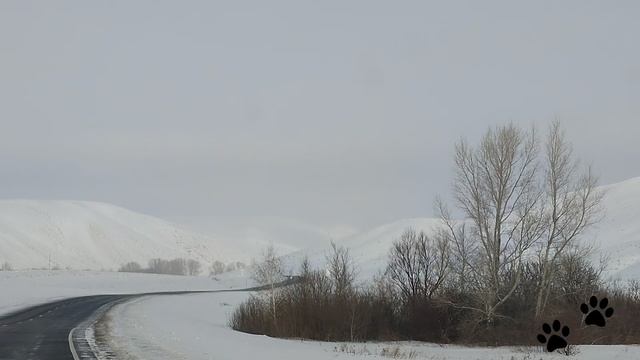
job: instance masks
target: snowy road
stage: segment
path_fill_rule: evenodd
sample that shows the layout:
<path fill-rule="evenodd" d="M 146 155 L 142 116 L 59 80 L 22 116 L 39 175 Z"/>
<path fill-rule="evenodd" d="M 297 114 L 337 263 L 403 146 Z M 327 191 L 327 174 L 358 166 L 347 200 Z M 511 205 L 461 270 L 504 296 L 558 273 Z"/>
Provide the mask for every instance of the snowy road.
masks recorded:
<path fill-rule="evenodd" d="M 261 287 L 243 289 L 188 290 L 152 292 L 133 294 L 123 294 L 95 295 L 70 298 L 41 304 L 16 311 L 7 315 L 0 316 L 0 360 L 63 360 L 84 359 L 94 359 L 92 348 L 87 341 L 86 330 L 91 328 L 93 321 L 97 319 L 111 307 L 121 302 L 129 301 L 136 298 L 154 296 L 167 296 L 224 292 L 244 292 L 257 290 Z M 277 286 L 281 286 L 290 283 L 286 282 Z"/>
<path fill-rule="evenodd" d="M 93 353 L 86 340 L 84 332 L 93 318 L 117 303 L 143 296 L 178 295 L 193 293 L 235 291 L 249 291 L 244 289 L 231 290 L 159 292 L 155 293 L 112 295 L 98 295 L 72 298 L 43 304 L 31 307 L 0 317 L 0 360 L 74 360 L 74 354 L 76 359 L 94 359 Z"/>

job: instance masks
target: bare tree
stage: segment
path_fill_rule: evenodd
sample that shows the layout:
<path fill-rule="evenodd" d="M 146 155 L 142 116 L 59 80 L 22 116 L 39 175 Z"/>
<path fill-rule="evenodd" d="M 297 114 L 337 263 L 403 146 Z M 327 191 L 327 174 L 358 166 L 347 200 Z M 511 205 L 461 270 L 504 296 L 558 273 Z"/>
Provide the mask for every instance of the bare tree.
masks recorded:
<path fill-rule="evenodd" d="M 577 238 L 591 225 L 598 219 L 603 192 L 596 190 L 597 180 L 593 175 L 589 166 L 580 174 L 578 161 L 574 159 L 571 146 L 566 139 L 564 132 L 557 121 L 551 125 L 545 147 L 544 162 L 546 172 L 543 180 L 545 195 L 548 199 L 544 206 L 544 221 L 545 231 L 539 254 L 539 262 L 541 271 L 540 282 L 536 302 L 535 316 L 539 317 L 543 312 L 547 303 L 557 262 L 566 251 L 574 245 Z"/>
<path fill-rule="evenodd" d="M 548 300 L 553 278 L 563 254 L 574 245 L 584 230 L 598 220 L 602 193 L 596 190 L 597 181 L 588 167 L 581 173 L 577 162 L 573 157 L 571 147 L 557 121 L 550 128 L 542 154 L 537 145 L 535 130 L 523 131 L 511 125 L 490 129 L 475 149 L 462 140 L 456 145 L 454 193 L 458 207 L 466 217 L 462 222 L 454 221 L 445 205 L 438 202 L 438 208 L 454 252 L 453 269 L 462 285 L 471 288 L 471 293 L 477 293 L 480 306 L 475 310 L 480 310 L 488 322 L 492 322 L 498 308 L 513 294 L 521 280 L 522 264 L 528 257 L 534 244 L 539 244 L 537 258 L 540 277 L 536 297 L 535 316 L 541 316 Z"/>
<path fill-rule="evenodd" d="M 187 275 L 187 260 L 186 260 L 182 258 L 176 258 L 171 260 L 167 262 L 168 269 L 167 273 L 169 274 L 178 275 Z"/>
<path fill-rule="evenodd" d="M 493 322 L 498 308 L 511 296 L 519 284 L 524 254 L 540 236 L 537 213 L 541 194 L 536 183 L 537 168 L 536 157 L 538 148 L 534 129 L 525 132 L 512 125 L 508 125 L 489 130 L 483 137 L 479 146 L 474 149 L 463 139 L 455 147 L 455 167 L 454 194 L 458 206 L 465 216 L 465 231 L 461 232 L 460 225 L 454 226 L 444 205 L 441 214 L 456 251 L 465 251 L 464 256 L 459 256 L 471 276 L 476 290 L 479 310 L 488 324 Z M 516 275 L 506 277 L 506 272 Z"/>
<path fill-rule="evenodd" d="M 231 272 L 236 270 L 236 264 L 235 262 L 231 262 L 227 264 L 224 270 L 226 272 Z"/>
<path fill-rule="evenodd" d="M 405 299 L 417 299 L 421 283 L 418 255 L 416 249 L 417 237 L 416 232 L 412 229 L 408 229 L 401 235 L 399 239 L 394 242 L 389 253 L 389 259 L 386 272 L 389 277 L 394 284 L 400 291 L 402 295 Z"/>
<path fill-rule="evenodd" d="M 340 296 L 349 294 L 353 289 L 353 285 L 355 280 L 356 274 L 355 266 L 353 262 L 348 249 L 342 246 L 338 246 L 333 242 L 331 242 L 332 252 L 327 256 L 328 274 L 333 284 L 335 293 Z"/>
<path fill-rule="evenodd" d="M 601 259 L 600 264 L 596 265 L 590 260 L 593 253 L 593 247 L 580 244 L 576 244 L 566 248 L 556 261 L 554 265 L 555 281 L 551 281 L 551 288 L 557 288 L 550 293 L 556 293 L 573 303 L 577 303 L 587 298 L 601 288 L 600 278 L 606 264 L 606 259 Z"/>
<path fill-rule="evenodd" d="M 419 264 L 422 271 L 422 292 L 424 297 L 431 298 L 438 290 L 445 280 L 449 272 L 450 256 L 449 240 L 445 231 L 437 230 L 431 239 L 425 233 L 421 232 L 418 237 L 417 245 L 418 259 Z"/>
<path fill-rule="evenodd" d="M 211 276 L 213 276 L 221 274 L 225 272 L 225 264 L 219 260 L 215 260 L 211 265 L 209 269 L 210 275 Z"/>
<path fill-rule="evenodd" d="M 439 214 L 444 226 L 438 230 L 442 239 L 448 243 L 451 251 L 449 261 L 451 285 L 462 293 L 468 293 L 468 288 L 472 282 L 470 279 L 474 276 L 468 265 L 471 261 L 472 254 L 476 252 L 477 244 L 471 241 L 466 232 L 466 226 L 464 221 L 457 221 L 453 219 L 445 203 L 438 197 L 436 200 L 436 212 Z"/>
<path fill-rule="evenodd" d="M 327 257 L 327 271 L 333 290 L 335 296 L 335 300 L 339 302 L 342 307 L 349 309 L 349 337 L 351 341 L 355 341 L 357 332 L 360 327 L 358 319 L 362 316 L 358 311 L 358 305 L 357 301 L 353 296 L 355 292 L 354 284 L 356 276 L 356 271 L 354 263 L 347 248 L 341 246 L 337 246 L 334 242 L 331 242 L 332 251 Z"/>
<path fill-rule="evenodd" d="M 272 316 L 275 323 L 277 321 L 275 287 L 276 283 L 282 280 L 284 271 L 281 260 L 278 256 L 272 244 L 263 251 L 260 262 L 254 262 L 252 278 L 257 284 L 264 285 L 269 285 L 269 292 L 268 292 L 271 304 Z"/>
<path fill-rule="evenodd" d="M 188 275 L 193 276 L 199 275 L 201 271 L 201 266 L 200 262 L 197 261 L 192 259 L 188 259 L 186 264 L 187 270 Z"/>
<path fill-rule="evenodd" d="M 415 302 L 419 297 L 426 298 L 431 298 L 444 282 L 449 270 L 449 247 L 447 233 L 439 230 L 433 240 L 423 232 L 417 233 L 412 229 L 407 229 L 393 245 L 389 254 L 389 260 L 386 273 L 405 298 Z"/>
<path fill-rule="evenodd" d="M 139 263 L 135 262 L 128 262 L 120 267 L 118 271 L 121 272 L 138 272 L 138 273 L 143 271 L 142 267 Z"/>

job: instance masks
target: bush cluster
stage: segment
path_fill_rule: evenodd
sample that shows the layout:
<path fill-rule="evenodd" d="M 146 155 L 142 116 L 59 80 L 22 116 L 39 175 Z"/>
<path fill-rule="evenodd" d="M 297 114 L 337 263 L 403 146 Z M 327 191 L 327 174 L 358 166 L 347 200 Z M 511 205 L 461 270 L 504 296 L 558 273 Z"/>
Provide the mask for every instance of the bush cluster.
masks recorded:
<path fill-rule="evenodd" d="M 189 259 L 177 258 L 170 260 L 156 258 L 149 260 L 147 268 L 143 268 L 138 262 L 129 262 L 121 266 L 118 271 L 123 272 L 149 273 L 158 274 L 181 275 L 185 276 L 187 275 L 194 276 L 200 274 L 201 270 L 201 265 L 197 260 Z"/>
<path fill-rule="evenodd" d="M 369 284 L 357 286 L 351 276 L 338 276 L 332 269 L 343 269 L 343 274 L 353 274 L 354 270 L 349 258 L 330 257 L 328 270 L 312 270 L 306 261 L 301 265 L 299 283 L 275 290 L 273 302 L 266 294 L 253 295 L 236 309 L 230 320 L 231 328 L 244 332 L 287 338 L 301 338 L 325 341 L 368 341 L 413 340 L 430 342 L 487 345 L 537 345 L 536 336 L 542 323 L 557 319 L 571 327 L 571 344 L 630 344 L 640 342 L 640 323 L 634 321 L 640 314 L 640 282 L 603 285 L 600 276 L 600 271 L 584 258 L 574 257 L 569 254 L 559 262 L 547 305 L 543 316 L 535 317 L 536 290 L 540 279 L 540 269 L 534 262 L 524 264 L 519 285 L 516 291 L 505 303 L 495 321 L 489 324 L 475 306 L 472 287 L 460 284 L 458 278 L 445 278 L 437 288 L 424 291 L 424 285 L 416 286 L 416 292 L 407 291 L 406 284 L 399 284 L 388 270 Z M 584 325 L 579 306 L 593 295 L 609 298 L 609 302 L 615 307 L 616 315 L 610 320 L 605 333 Z M 390 267 L 397 259 L 398 251 L 391 250 Z"/>

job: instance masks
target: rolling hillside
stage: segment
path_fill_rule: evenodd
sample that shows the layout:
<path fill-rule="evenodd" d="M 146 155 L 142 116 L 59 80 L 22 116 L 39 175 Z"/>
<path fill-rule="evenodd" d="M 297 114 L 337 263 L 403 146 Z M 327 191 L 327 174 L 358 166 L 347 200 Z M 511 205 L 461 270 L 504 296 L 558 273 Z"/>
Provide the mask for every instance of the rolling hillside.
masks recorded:
<path fill-rule="evenodd" d="M 606 193 L 603 202 L 603 217 L 599 223 L 588 230 L 582 237 L 583 241 L 596 245 L 598 250 L 595 255 L 593 261 L 598 262 L 601 255 L 608 257 L 608 265 L 605 275 L 614 278 L 629 279 L 636 278 L 640 279 L 640 177 L 614 184 L 599 187 Z M 423 230 L 428 233 L 439 224 L 439 220 L 430 218 L 415 218 L 402 220 L 380 226 L 368 231 L 343 239 L 339 243 L 349 249 L 356 263 L 360 277 L 364 279 L 368 278 L 385 269 L 388 251 L 394 241 L 408 228 L 412 228 L 417 231 Z M 324 267 L 325 257 L 329 250 L 329 246 L 318 247 L 297 252 L 286 257 L 288 268 L 295 270 L 303 256 L 307 256 L 313 265 L 317 267 Z"/>
<path fill-rule="evenodd" d="M 14 269 L 48 268 L 51 263 L 52 267 L 80 269 L 116 269 L 122 264 L 129 261 L 136 261 L 145 266 L 150 258 L 172 258 L 179 257 L 195 259 L 203 263 L 206 268 L 212 259 L 226 261 L 233 260 L 248 261 L 241 245 L 237 243 L 232 247 L 225 243 L 209 237 L 188 231 L 166 221 L 111 205 L 92 202 L 66 201 L 0 200 L 0 262 L 8 262 Z"/>
<path fill-rule="evenodd" d="M 268 243 L 273 243 L 281 254 L 294 251 L 285 257 L 287 266 L 294 273 L 302 257 L 307 255 L 314 266 L 322 267 L 328 252 L 330 235 L 308 227 L 295 227 L 268 219 L 252 222 L 249 227 L 246 222 L 211 221 L 211 225 L 220 231 L 208 230 L 209 236 L 190 231 L 166 221 L 103 203 L 72 201 L 0 200 L 0 262 L 8 261 L 15 269 L 48 268 L 50 259 L 52 266 L 77 269 L 116 269 L 123 263 L 134 260 L 144 265 L 151 258 L 169 258 L 180 257 L 196 259 L 206 266 L 213 260 L 249 262 Z M 583 235 L 583 239 L 599 246 L 597 257 L 601 254 L 609 257 L 607 276 L 629 278 L 640 278 L 640 177 L 601 187 L 606 193 L 604 200 L 604 219 Z M 361 277 L 367 278 L 384 269 L 388 251 L 392 243 L 407 228 L 429 232 L 439 223 L 437 219 L 416 218 L 401 220 L 337 240 L 338 243 L 349 248 L 357 265 Z"/>
<path fill-rule="evenodd" d="M 595 226 L 588 231 L 583 238 L 588 241 L 592 241 L 600 247 L 600 253 L 608 258 L 608 266 L 607 273 L 613 277 L 619 277 L 624 279 L 635 278 L 640 279 L 640 177 L 614 184 L 600 187 L 605 191 L 603 219 Z"/>

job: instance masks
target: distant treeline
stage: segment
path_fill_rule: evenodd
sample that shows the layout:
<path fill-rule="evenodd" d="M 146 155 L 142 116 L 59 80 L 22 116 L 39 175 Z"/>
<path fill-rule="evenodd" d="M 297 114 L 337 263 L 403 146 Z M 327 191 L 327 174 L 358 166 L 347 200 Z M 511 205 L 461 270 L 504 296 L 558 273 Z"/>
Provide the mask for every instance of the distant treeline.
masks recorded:
<path fill-rule="evenodd" d="M 210 276 L 213 276 L 232 271 L 245 269 L 247 267 L 245 263 L 236 261 L 237 262 L 230 262 L 226 264 L 220 261 L 214 261 L 209 270 Z"/>
<path fill-rule="evenodd" d="M 129 262 L 121 266 L 118 271 L 121 272 L 143 273 L 164 274 L 172 275 L 193 276 L 202 274 L 202 263 L 192 259 L 177 258 L 169 260 L 167 259 L 154 258 L 149 261 L 147 267 L 142 267 L 138 262 Z M 231 262 L 227 264 L 220 261 L 214 261 L 209 270 L 209 275 L 212 276 L 227 272 L 246 268 L 245 264 L 241 262 Z"/>
<path fill-rule="evenodd" d="M 130 262 L 125 264 L 120 267 L 119 271 L 122 272 L 147 273 L 177 275 L 184 275 L 182 276 L 190 275 L 192 276 L 201 274 L 201 264 L 197 261 L 192 259 L 176 258 L 171 260 L 157 258 L 149 260 L 147 268 L 143 268 L 138 262 Z"/>

